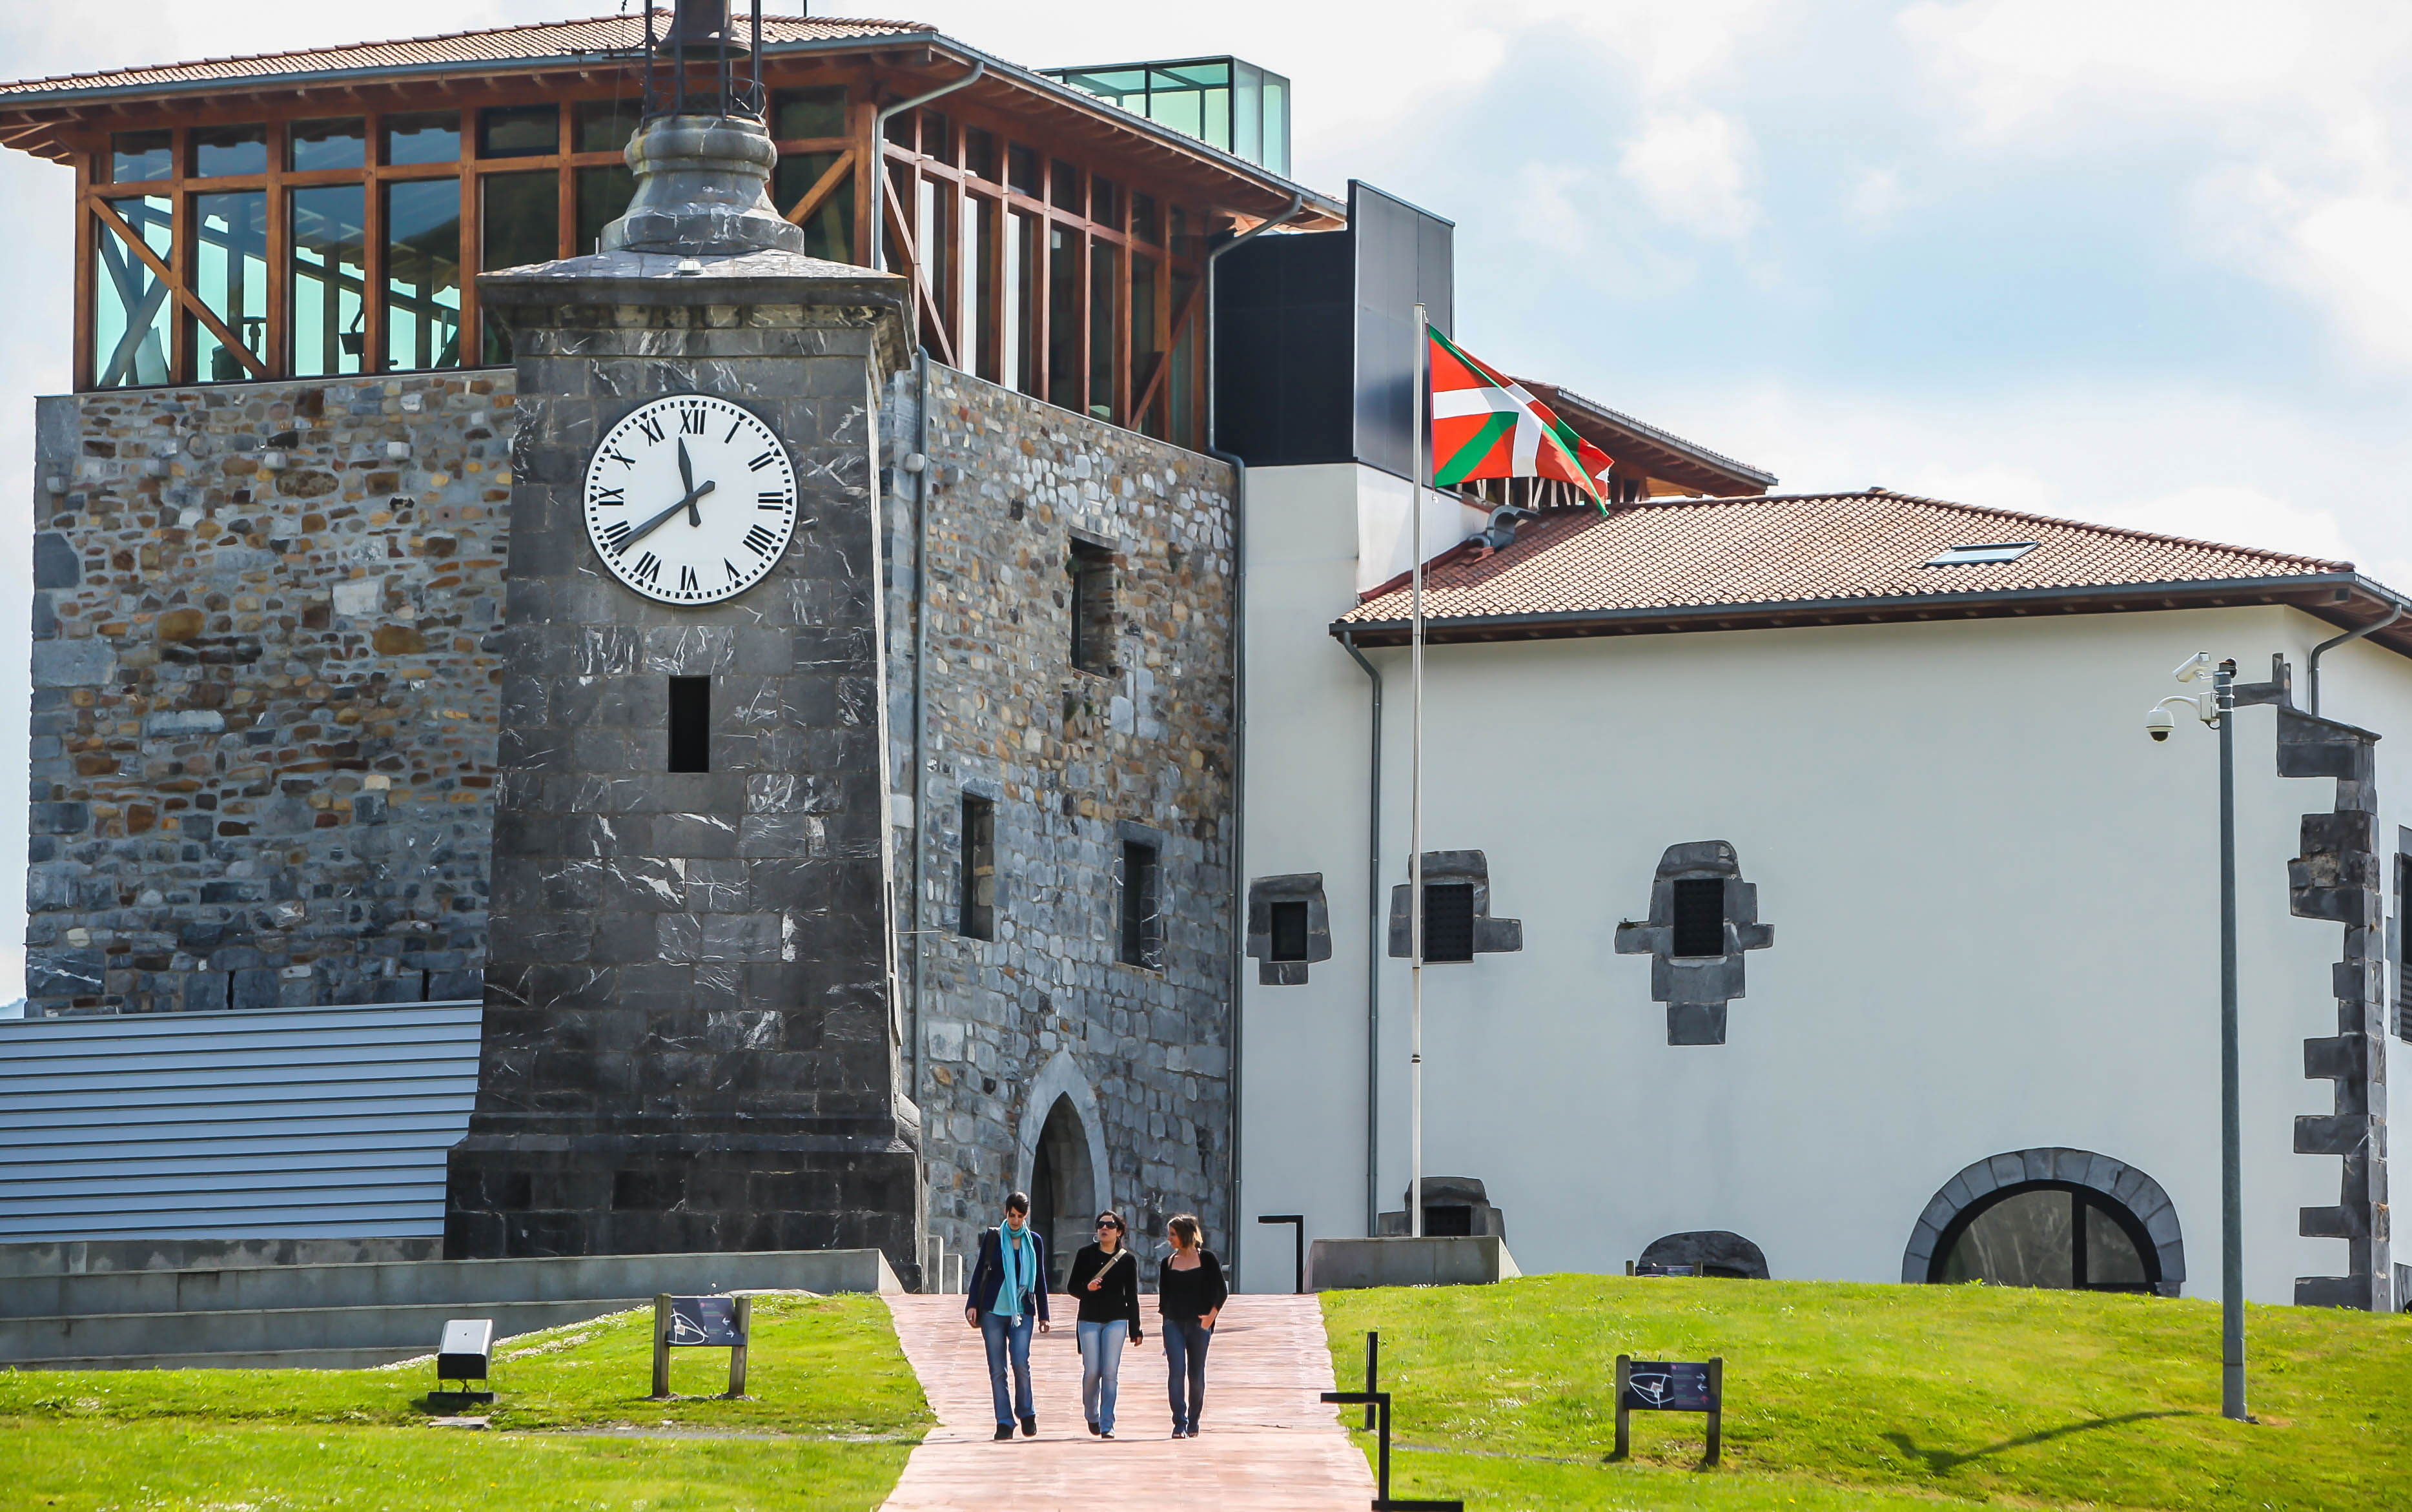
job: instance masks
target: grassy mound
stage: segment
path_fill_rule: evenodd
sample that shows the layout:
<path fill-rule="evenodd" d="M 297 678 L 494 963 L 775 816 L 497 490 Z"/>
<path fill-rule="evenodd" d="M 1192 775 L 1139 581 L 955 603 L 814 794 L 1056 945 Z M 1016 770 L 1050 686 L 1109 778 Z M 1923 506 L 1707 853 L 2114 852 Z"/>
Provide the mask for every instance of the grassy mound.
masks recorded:
<path fill-rule="evenodd" d="M 2412 1318 L 2278 1307 L 2249 1310 L 2252 1425 L 2219 1417 L 2219 1309 L 2210 1302 L 2024 1289 L 1632 1279 L 1566 1275 L 1527 1278 L 1494 1286 L 1329 1293 L 1322 1299 L 1338 1378 L 1361 1384 L 1365 1330 L 1382 1333 L 1383 1386 L 1399 1393 L 1393 1495 L 1465 1497 L 1472 1507 L 1756 1508 L 1933 1507 L 1938 1498 L 2046 1507 L 2135 1507 L 2234 1512 L 2394 1512 L 2412 1501 Z M 1697 1415 L 1635 1414 L 1633 1461 L 1612 1464 L 1614 1356 L 1727 1360 L 1723 1467 L 1699 1471 L 1706 1420 Z"/>
<path fill-rule="evenodd" d="M 621 1508 L 869 1509 L 882 1502 L 932 1417 L 878 1298 L 757 1298 L 745 1401 L 725 1401 L 726 1351 L 674 1351 L 671 1402 L 651 1401 L 650 1308 L 521 1337 L 498 1347 L 493 1384 L 499 1395 L 484 1431 L 432 1426 L 432 1361 L 368 1371 L 0 1372 L 0 1503 L 10 1506 L 211 1512 L 283 1507 L 405 1509 L 502 1505 L 517 1509 Z"/>

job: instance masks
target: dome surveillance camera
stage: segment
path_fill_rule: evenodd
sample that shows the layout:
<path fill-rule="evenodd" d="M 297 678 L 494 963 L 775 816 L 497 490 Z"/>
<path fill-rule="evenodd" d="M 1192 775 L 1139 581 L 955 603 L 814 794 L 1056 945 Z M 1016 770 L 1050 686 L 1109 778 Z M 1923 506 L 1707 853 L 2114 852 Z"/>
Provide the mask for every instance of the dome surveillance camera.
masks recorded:
<path fill-rule="evenodd" d="M 2173 719 L 2166 708 L 2156 706 L 2147 716 L 2147 732 L 2155 742 L 2166 741 L 2173 727 Z"/>

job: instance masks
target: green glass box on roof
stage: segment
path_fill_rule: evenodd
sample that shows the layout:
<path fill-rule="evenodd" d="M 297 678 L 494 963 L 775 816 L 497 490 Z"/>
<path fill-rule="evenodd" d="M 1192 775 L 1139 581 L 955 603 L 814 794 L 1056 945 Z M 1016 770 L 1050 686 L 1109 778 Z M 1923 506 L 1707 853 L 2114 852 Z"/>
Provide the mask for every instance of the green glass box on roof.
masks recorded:
<path fill-rule="evenodd" d="M 1226 56 L 1045 70 L 1045 76 L 1180 131 L 1286 177 L 1290 171 L 1289 80 L 1235 57 Z"/>

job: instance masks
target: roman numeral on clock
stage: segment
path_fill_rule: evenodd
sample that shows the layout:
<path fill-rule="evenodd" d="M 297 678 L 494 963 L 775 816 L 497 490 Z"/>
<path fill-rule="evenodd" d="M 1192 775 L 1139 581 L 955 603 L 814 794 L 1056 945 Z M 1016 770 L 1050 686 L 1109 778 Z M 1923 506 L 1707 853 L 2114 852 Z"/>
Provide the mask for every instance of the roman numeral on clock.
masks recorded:
<path fill-rule="evenodd" d="M 758 556 L 770 553 L 778 545 L 778 537 L 769 530 L 757 524 L 750 528 L 743 539 L 743 543 Z"/>
<path fill-rule="evenodd" d="M 657 581 L 663 562 L 653 551 L 646 551 L 632 570 L 631 576 L 651 585 Z"/>
<path fill-rule="evenodd" d="M 665 437 L 666 432 L 658 416 L 645 415 L 639 418 L 638 427 L 647 437 L 650 443 L 657 444 Z"/>
<path fill-rule="evenodd" d="M 591 503 L 596 506 L 625 506 L 626 501 L 625 488 L 597 488 Z"/>
<path fill-rule="evenodd" d="M 615 448 L 604 451 L 602 455 L 605 460 L 618 462 L 624 466 L 633 469 L 635 465 L 633 459 L 624 454 Z"/>
<path fill-rule="evenodd" d="M 680 418 L 682 434 L 703 434 L 707 416 L 699 406 L 682 410 Z"/>
<path fill-rule="evenodd" d="M 787 496 L 782 492 L 764 492 L 757 494 L 757 506 L 762 509 L 772 510 L 782 510 L 787 506 Z"/>
<path fill-rule="evenodd" d="M 765 452 L 751 460 L 748 465 L 750 470 L 757 472 L 773 464 L 779 454 L 773 450 Z"/>
<path fill-rule="evenodd" d="M 623 549 L 625 544 L 633 534 L 633 527 L 625 520 L 615 521 L 602 531 L 603 543 L 616 552 Z"/>
<path fill-rule="evenodd" d="M 683 565 L 680 570 L 680 580 L 679 590 L 683 593 L 693 594 L 699 589 L 699 580 L 694 568 L 690 565 Z"/>
<path fill-rule="evenodd" d="M 725 558 L 724 565 L 729 581 L 733 582 L 743 578 L 743 572 L 734 563 Z"/>

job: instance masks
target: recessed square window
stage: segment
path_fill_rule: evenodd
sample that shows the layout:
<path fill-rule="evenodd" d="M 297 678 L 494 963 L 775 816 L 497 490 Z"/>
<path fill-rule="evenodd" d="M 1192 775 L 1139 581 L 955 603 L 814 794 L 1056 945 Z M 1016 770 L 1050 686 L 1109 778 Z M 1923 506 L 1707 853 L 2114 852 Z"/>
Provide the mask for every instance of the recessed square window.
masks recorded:
<path fill-rule="evenodd" d="M 1161 970 L 1164 935 L 1161 895 L 1160 856 L 1156 845 L 1127 840 L 1123 844 L 1123 862 L 1119 902 L 1119 960 L 1124 963 L 1152 970 Z"/>
<path fill-rule="evenodd" d="M 1308 960 L 1310 941 L 1310 906 L 1307 900 L 1275 901 L 1269 905 L 1270 940 L 1267 960 L 1278 962 L 1302 962 Z"/>
<path fill-rule="evenodd" d="M 1118 669 L 1115 657 L 1116 590 L 1113 553 L 1105 547 L 1077 539 L 1071 543 L 1067 572 L 1070 581 L 1070 662 L 1079 670 L 1110 676 Z"/>
<path fill-rule="evenodd" d="M 968 938 L 993 940 L 995 887 L 994 805 L 992 800 L 967 794 L 962 798 L 961 821 L 962 845 L 959 932 Z"/>
<path fill-rule="evenodd" d="M 2012 562 L 2018 560 L 2037 548 L 2038 542 L 2019 542 L 1982 543 L 1955 546 L 1939 552 L 1921 565 L 1931 567 Z"/>

